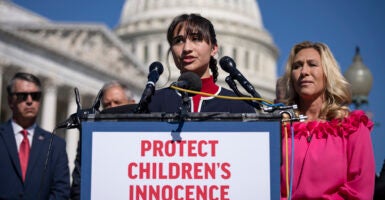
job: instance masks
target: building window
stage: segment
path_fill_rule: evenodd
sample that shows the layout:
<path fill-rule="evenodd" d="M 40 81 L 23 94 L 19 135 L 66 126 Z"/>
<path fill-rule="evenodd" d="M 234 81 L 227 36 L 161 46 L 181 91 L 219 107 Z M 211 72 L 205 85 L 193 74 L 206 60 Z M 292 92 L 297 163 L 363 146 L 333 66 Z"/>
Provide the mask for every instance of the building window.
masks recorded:
<path fill-rule="evenodd" d="M 255 65 L 254 63 L 255 67 L 254 66 L 255 70 L 255 71 L 259 71 L 260 65 L 260 54 L 256 54 L 255 57 Z"/>
<path fill-rule="evenodd" d="M 137 44 L 133 43 L 131 45 L 131 51 L 134 55 L 136 51 L 136 45 Z"/>
<path fill-rule="evenodd" d="M 233 48 L 232 55 L 234 60 L 238 59 L 237 58 L 237 49 L 235 48 Z"/>
<path fill-rule="evenodd" d="M 225 56 L 224 53 L 223 49 L 224 51 L 223 46 L 218 45 L 220 46 L 218 46 L 218 50 L 217 54 L 218 58 L 223 57 L 221 56 Z"/>
<path fill-rule="evenodd" d="M 249 64 L 250 66 L 249 57 L 249 51 L 246 51 L 245 54 L 245 59 L 244 57 L 245 61 L 245 67 L 246 69 L 250 69 Z"/>
<path fill-rule="evenodd" d="M 148 45 L 145 45 L 144 48 L 144 52 L 143 52 L 144 54 L 143 59 L 144 57 L 144 61 L 146 64 L 149 60 L 149 50 Z"/>
<path fill-rule="evenodd" d="M 157 50 L 158 52 L 158 60 L 162 60 L 163 54 L 163 49 L 161 44 L 158 44 Z"/>

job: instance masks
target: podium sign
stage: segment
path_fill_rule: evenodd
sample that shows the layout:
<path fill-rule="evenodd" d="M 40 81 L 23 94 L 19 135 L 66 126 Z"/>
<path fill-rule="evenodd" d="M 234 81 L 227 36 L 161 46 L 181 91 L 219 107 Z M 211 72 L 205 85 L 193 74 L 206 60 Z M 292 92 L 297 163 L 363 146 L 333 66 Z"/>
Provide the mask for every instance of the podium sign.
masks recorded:
<path fill-rule="evenodd" d="M 81 199 L 126 199 L 130 200 L 143 199 L 161 200 L 166 199 L 186 200 L 205 199 L 209 200 L 246 199 L 278 199 L 280 191 L 280 173 L 279 169 L 280 159 L 280 147 L 279 122 L 186 122 L 182 123 L 152 122 L 84 122 L 82 136 L 82 160 Z"/>

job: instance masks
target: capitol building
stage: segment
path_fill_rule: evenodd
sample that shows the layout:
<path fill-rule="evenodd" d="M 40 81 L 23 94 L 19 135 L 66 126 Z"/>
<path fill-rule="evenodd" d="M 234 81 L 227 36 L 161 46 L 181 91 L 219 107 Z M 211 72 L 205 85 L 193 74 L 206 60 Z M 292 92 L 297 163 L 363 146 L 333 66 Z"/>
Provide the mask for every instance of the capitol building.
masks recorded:
<path fill-rule="evenodd" d="M 45 129 L 52 131 L 57 123 L 63 121 L 77 109 L 74 92 L 75 87 L 79 89 L 83 108 L 89 107 L 104 83 L 113 80 L 124 82 L 131 90 L 138 101 L 147 81 L 148 67 L 153 61 L 160 61 L 165 69 L 157 84 L 158 88 L 169 86 L 171 82 L 179 77 L 179 72 L 174 65 L 171 57 L 167 54 L 169 46 L 166 39 L 166 31 L 172 19 L 176 16 L 183 13 L 198 13 L 207 18 L 212 22 L 216 31 L 219 48 L 219 54 L 217 60 L 224 56 L 230 56 L 236 61 L 238 70 L 248 79 L 263 98 L 271 100 L 275 98 L 275 84 L 277 76 L 277 68 L 278 50 L 271 35 L 264 27 L 259 7 L 256 0 L 150 0 L 126 0 L 122 8 L 120 20 L 116 28 L 112 30 L 103 24 L 93 23 L 80 23 L 52 21 L 34 12 L 21 7 L 10 0 L 0 0 L 0 77 L 1 111 L 0 116 L 2 122 L 10 118 L 11 112 L 7 103 L 6 85 L 15 72 L 22 71 L 33 73 L 41 79 L 44 87 L 40 114 L 38 123 Z M 67 140 L 67 149 L 71 170 L 73 166 L 79 133 L 75 130 L 62 130 L 56 133 Z M 228 74 L 218 67 L 219 71 L 218 83 L 224 87 L 229 88 L 224 80 Z"/>

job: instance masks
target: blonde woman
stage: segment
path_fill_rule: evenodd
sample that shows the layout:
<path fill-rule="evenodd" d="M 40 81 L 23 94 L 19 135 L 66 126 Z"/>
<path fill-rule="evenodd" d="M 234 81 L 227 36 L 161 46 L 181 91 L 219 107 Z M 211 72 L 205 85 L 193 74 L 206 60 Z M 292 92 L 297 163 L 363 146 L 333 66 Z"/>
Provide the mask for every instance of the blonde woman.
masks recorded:
<path fill-rule="evenodd" d="M 286 82 L 286 96 L 285 103 L 298 105 L 299 113 L 308 117 L 307 121 L 294 123 L 294 138 L 291 137 L 289 125 L 283 125 L 283 138 L 281 176 L 281 199 L 287 199 L 290 192 L 288 185 L 290 181 L 286 178 L 292 176 L 291 199 L 373 199 L 375 167 L 373 149 L 370 134 L 373 124 L 363 111 L 350 111 L 348 107 L 351 101 L 350 86 L 341 74 L 340 69 L 328 46 L 322 43 L 316 43 L 305 41 L 294 46 L 291 50 L 286 66 L 286 71 L 283 78 Z M 293 157 L 294 161 L 293 169 L 286 163 Z M 287 134 L 288 146 L 284 141 Z M 294 151 L 290 146 L 294 141 Z M 292 172 L 288 177 L 287 169 Z"/>

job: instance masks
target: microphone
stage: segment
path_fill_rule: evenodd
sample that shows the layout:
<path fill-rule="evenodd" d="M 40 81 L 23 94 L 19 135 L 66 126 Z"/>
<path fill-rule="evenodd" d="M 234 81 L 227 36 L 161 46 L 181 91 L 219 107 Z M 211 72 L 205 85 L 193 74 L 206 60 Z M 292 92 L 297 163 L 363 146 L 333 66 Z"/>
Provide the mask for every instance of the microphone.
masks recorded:
<path fill-rule="evenodd" d="M 200 91 L 202 87 L 202 83 L 200 78 L 197 74 L 188 71 L 181 74 L 181 76 L 179 77 L 177 82 L 173 82 L 171 85 L 171 86 L 175 86 L 181 88 L 196 91 Z M 191 95 L 189 92 L 189 96 L 194 96 L 193 95 L 193 94 Z"/>
<path fill-rule="evenodd" d="M 254 97 L 261 98 L 261 95 L 255 91 L 254 87 L 252 85 L 239 71 L 236 67 L 236 65 L 233 59 L 227 56 L 225 56 L 220 59 L 219 63 L 222 69 L 230 74 L 230 76 L 232 79 L 236 79 L 241 85 L 244 89 Z"/>
<path fill-rule="evenodd" d="M 155 85 L 159 78 L 159 77 L 163 72 L 163 66 L 160 62 L 156 61 L 157 62 L 154 62 L 150 65 L 149 70 L 148 81 L 144 90 L 142 94 L 142 96 L 134 112 L 135 113 L 141 113 L 148 112 L 148 104 L 151 100 L 151 98 L 154 93 L 155 89 Z"/>
<path fill-rule="evenodd" d="M 192 72 L 187 71 L 187 72 L 182 73 L 177 82 L 173 82 L 169 87 L 174 86 L 185 89 L 190 90 L 196 91 L 200 91 L 202 87 L 202 82 L 199 76 L 196 74 Z M 179 108 L 182 120 L 183 118 L 187 116 L 188 111 L 189 111 L 191 106 L 190 103 L 190 96 L 194 96 L 196 94 L 189 93 L 185 91 L 181 91 L 182 99 L 182 106 Z"/>
<path fill-rule="evenodd" d="M 55 129 L 64 128 L 69 129 L 76 128 L 80 128 L 82 118 L 83 119 L 87 119 L 88 115 L 98 113 L 100 112 L 99 107 L 100 109 L 100 102 L 103 95 L 103 91 L 104 90 L 100 89 L 97 95 L 91 108 L 86 109 L 82 109 L 80 103 L 80 97 L 78 88 L 74 88 L 75 95 L 77 107 L 77 111 L 69 116 L 69 118 L 62 122 L 56 125 Z"/>
<path fill-rule="evenodd" d="M 74 90 L 76 101 L 77 107 L 77 111 L 69 116 L 69 118 L 63 122 L 57 124 L 52 133 L 53 135 L 50 137 L 48 149 L 45 161 L 43 172 L 40 183 L 40 186 L 38 194 L 38 199 L 40 199 L 41 193 L 41 189 L 44 182 L 43 181 L 46 174 L 47 166 L 48 168 L 48 163 L 52 149 L 52 146 L 54 135 L 56 135 L 56 130 L 62 128 L 70 129 L 77 128 L 81 131 L 81 120 L 87 118 L 89 114 L 94 114 L 100 112 L 99 108 L 100 106 L 100 101 L 103 94 L 103 93 L 102 89 L 100 89 L 97 95 L 91 108 L 86 109 L 82 109 L 80 103 L 80 96 L 78 88 L 75 87 Z"/>
<path fill-rule="evenodd" d="M 69 118 L 62 122 L 56 125 L 55 129 L 65 128 L 66 129 L 78 128 L 80 124 L 78 116 L 78 113 L 74 113 L 70 115 Z"/>
<path fill-rule="evenodd" d="M 149 72 L 147 85 L 149 84 L 153 86 L 155 86 L 155 83 L 158 81 L 159 77 L 163 72 L 163 66 L 161 62 L 155 61 L 149 67 Z"/>

